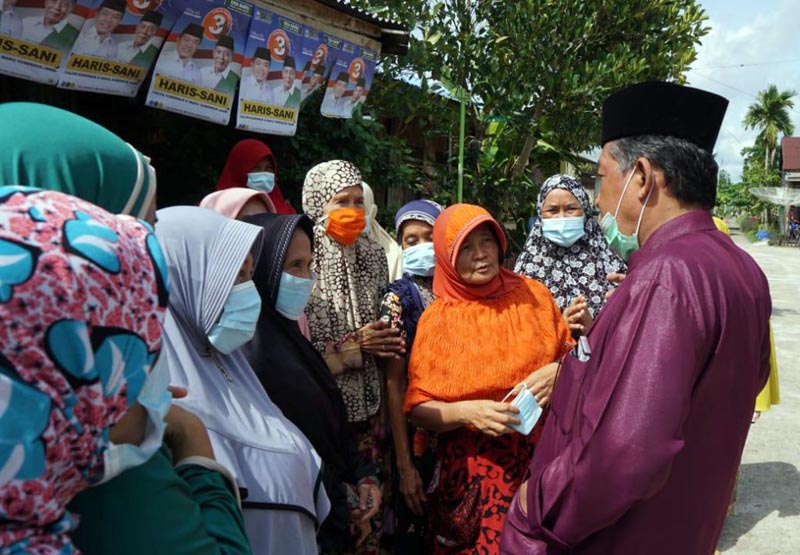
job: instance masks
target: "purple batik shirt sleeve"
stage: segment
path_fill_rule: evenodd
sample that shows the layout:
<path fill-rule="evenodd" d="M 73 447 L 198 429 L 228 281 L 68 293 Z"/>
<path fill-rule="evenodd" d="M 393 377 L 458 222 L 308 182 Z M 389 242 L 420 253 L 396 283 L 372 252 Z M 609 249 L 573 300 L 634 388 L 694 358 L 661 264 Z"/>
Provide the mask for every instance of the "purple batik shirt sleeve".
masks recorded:
<path fill-rule="evenodd" d="M 683 427 L 688 415 L 691 393 L 708 357 L 703 318 L 671 291 L 653 281 L 644 281 L 624 292 L 618 303 L 610 303 L 607 309 L 618 312 L 605 319 L 615 322 L 601 337 L 602 348 L 593 347 L 594 355 L 601 358 L 594 368 L 570 356 L 567 363 L 578 368 L 563 368 L 569 373 L 590 369 L 592 374 L 573 386 L 573 415 L 561 414 L 559 420 L 571 418 L 574 428 L 564 450 L 543 468 L 534 468 L 528 483 L 528 522 L 532 527 L 529 539 L 547 544 L 549 554 L 574 546 L 592 534 L 615 523 L 633 504 L 658 492 L 668 478 L 673 460 L 684 446 Z"/>

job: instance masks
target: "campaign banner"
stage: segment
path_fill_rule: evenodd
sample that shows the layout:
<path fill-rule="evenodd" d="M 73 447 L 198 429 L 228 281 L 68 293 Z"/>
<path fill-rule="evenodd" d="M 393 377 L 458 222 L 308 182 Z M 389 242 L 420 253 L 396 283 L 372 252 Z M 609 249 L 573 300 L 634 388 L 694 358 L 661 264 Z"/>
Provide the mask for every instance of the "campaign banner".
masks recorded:
<path fill-rule="evenodd" d="M 146 102 L 150 106 L 222 124 L 229 123 L 235 93 L 240 77 L 245 43 L 253 9 L 252 4 L 239 0 L 186 0 L 185 9 L 177 18 L 156 62 Z"/>
<path fill-rule="evenodd" d="M 0 73 L 48 84 L 57 84 L 60 69 L 77 38 L 94 0 L 2 0 L 3 6 L 0 18 Z"/>
<path fill-rule="evenodd" d="M 351 60 L 348 70 L 349 80 L 348 84 L 351 107 L 351 114 L 360 113 L 363 105 L 371 89 L 375 72 L 375 68 L 379 60 L 379 52 L 365 47 L 361 47 L 356 57 Z"/>
<path fill-rule="evenodd" d="M 174 22 L 176 10 L 162 4 L 162 0 L 95 0 L 93 8 L 85 21 L 66 63 L 61 69 L 58 87 L 83 90 L 131 97 L 135 96 L 153 64 L 160 49 Z"/>
<path fill-rule="evenodd" d="M 237 116 L 237 128 L 266 133 L 291 136 L 295 134 L 302 97 L 301 88 L 304 68 L 310 57 L 303 53 L 304 25 L 256 6 L 248 37 Z"/>
<path fill-rule="evenodd" d="M 319 91 L 324 91 L 333 62 L 338 56 L 341 49 L 342 40 L 307 26 L 304 30 L 304 38 L 302 48 L 303 54 L 310 60 L 304 65 L 301 87 L 302 104 Z"/>
<path fill-rule="evenodd" d="M 321 107 L 321 114 L 326 117 L 349 119 L 352 114 L 352 91 L 355 87 L 351 84 L 352 78 L 353 62 L 358 58 L 356 45 L 346 41 L 341 41 L 341 48 L 332 66 L 329 78 L 327 82 L 325 95 Z M 363 73 L 363 65 L 361 65 L 361 69 Z"/>

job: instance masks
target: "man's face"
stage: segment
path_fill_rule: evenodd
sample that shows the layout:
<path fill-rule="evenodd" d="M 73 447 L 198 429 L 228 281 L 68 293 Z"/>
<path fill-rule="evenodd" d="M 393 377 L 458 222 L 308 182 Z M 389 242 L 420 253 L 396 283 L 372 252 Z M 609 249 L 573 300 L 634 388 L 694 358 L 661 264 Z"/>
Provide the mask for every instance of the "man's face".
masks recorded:
<path fill-rule="evenodd" d="M 122 18 L 123 14 L 107 7 L 102 7 L 97 11 L 95 18 L 95 24 L 96 30 L 99 35 L 106 35 L 112 33 L 119 24 Z"/>
<path fill-rule="evenodd" d="M 322 83 L 323 77 L 322 75 L 314 73 L 311 77 L 310 82 L 312 87 L 315 87 Z"/>
<path fill-rule="evenodd" d="M 177 43 L 177 51 L 180 58 L 191 59 L 201 44 L 201 39 L 189 34 L 182 34 Z"/>
<path fill-rule="evenodd" d="M 71 12 L 74 4 L 73 4 L 72 0 L 45 0 L 45 4 L 44 23 L 49 26 L 55 25 L 63 21 Z"/>
<path fill-rule="evenodd" d="M 360 86 L 356 86 L 353 92 L 352 98 L 353 102 L 355 102 L 359 100 L 363 97 L 364 93 L 364 88 Z"/>
<path fill-rule="evenodd" d="M 140 22 L 137 26 L 134 39 L 134 45 L 138 47 L 148 42 L 155 34 L 159 27 L 155 23 L 149 22 Z"/>
<path fill-rule="evenodd" d="M 600 219 L 608 212 L 614 216 L 626 183 L 631 175 L 633 169 L 623 170 L 610 153 L 610 149 L 613 142 L 608 142 L 604 147 L 598 162 L 598 169 L 597 176 L 600 187 L 595 203 L 599 211 Z M 618 227 L 622 233 L 630 234 L 634 232 L 642 206 L 638 200 L 636 192 L 639 188 L 640 182 L 636 180 L 641 178 L 638 170 L 634 175 L 622 199 L 617 217 Z"/>
<path fill-rule="evenodd" d="M 229 48 L 222 46 L 216 46 L 213 51 L 214 69 L 218 73 L 226 70 L 230 63 L 232 58 L 232 53 Z"/>
<path fill-rule="evenodd" d="M 334 95 L 336 99 L 341 99 L 346 91 L 347 83 L 344 81 L 337 80 L 334 87 Z"/>
<path fill-rule="evenodd" d="M 253 62 L 252 70 L 257 82 L 262 83 L 266 79 L 269 69 L 269 65 L 268 61 L 261 58 L 255 58 Z"/>
<path fill-rule="evenodd" d="M 282 70 L 282 81 L 284 90 L 288 90 L 293 87 L 295 80 L 295 69 L 291 67 L 284 67 Z"/>

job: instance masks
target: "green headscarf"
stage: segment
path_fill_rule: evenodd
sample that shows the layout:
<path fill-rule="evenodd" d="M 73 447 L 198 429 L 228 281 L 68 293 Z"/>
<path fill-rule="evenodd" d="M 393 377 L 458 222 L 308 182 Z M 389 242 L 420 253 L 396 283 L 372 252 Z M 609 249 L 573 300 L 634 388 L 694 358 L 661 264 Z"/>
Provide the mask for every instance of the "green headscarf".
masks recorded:
<path fill-rule="evenodd" d="M 20 102 L 0 104 L 0 169 L 0 185 L 27 185 L 67 193 L 93 203 L 112 213 L 132 215 L 143 219 L 154 197 L 156 186 L 155 174 L 147 158 L 115 134 L 90 120 L 61 109 L 41 104 Z"/>

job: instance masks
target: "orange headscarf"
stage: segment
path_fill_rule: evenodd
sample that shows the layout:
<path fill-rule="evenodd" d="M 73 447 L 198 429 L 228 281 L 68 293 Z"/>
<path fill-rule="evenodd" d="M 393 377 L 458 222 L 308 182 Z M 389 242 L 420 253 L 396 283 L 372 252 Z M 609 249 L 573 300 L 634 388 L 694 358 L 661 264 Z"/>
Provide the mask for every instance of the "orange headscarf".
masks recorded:
<path fill-rule="evenodd" d="M 487 399 L 499 401 L 512 388 L 534 371 L 560 358 L 572 345 L 570 333 L 549 290 L 539 282 L 501 269 L 496 278 L 486 285 L 476 287 L 465 283 L 456 272 L 457 251 L 468 234 L 487 222 L 495 233 L 503 252 L 506 245 L 501 228 L 485 209 L 476 206 L 458 203 L 444 211 L 434 225 L 434 245 L 437 265 L 434 276 L 434 289 L 437 299 L 422 313 L 409 363 L 409 384 L 405 399 L 404 410 L 409 411 L 416 405 L 433 400 L 452 402 L 470 399 Z"/>
<path fill-rule="evenodd" d="M 436 262 L 433 284 L 433 291 L 437 298 L 465 301 L 470 301 L 501 296 L 519 285 L 522 279 L 520 276 L 502 267 L 496 277 L 489 283 L 482 285 L 472 285 L 464 282 L 457 272 L 456 265 L 459 250 L 467 236 L 482 224 L 489 224 L 499 244 L 501 256 L 501 262 L 507 246 L 505 235 L 500 225 L 483 207 L 464 203 L 452 205 L 443 211 L 434 224 L 433 238 Z"/>

